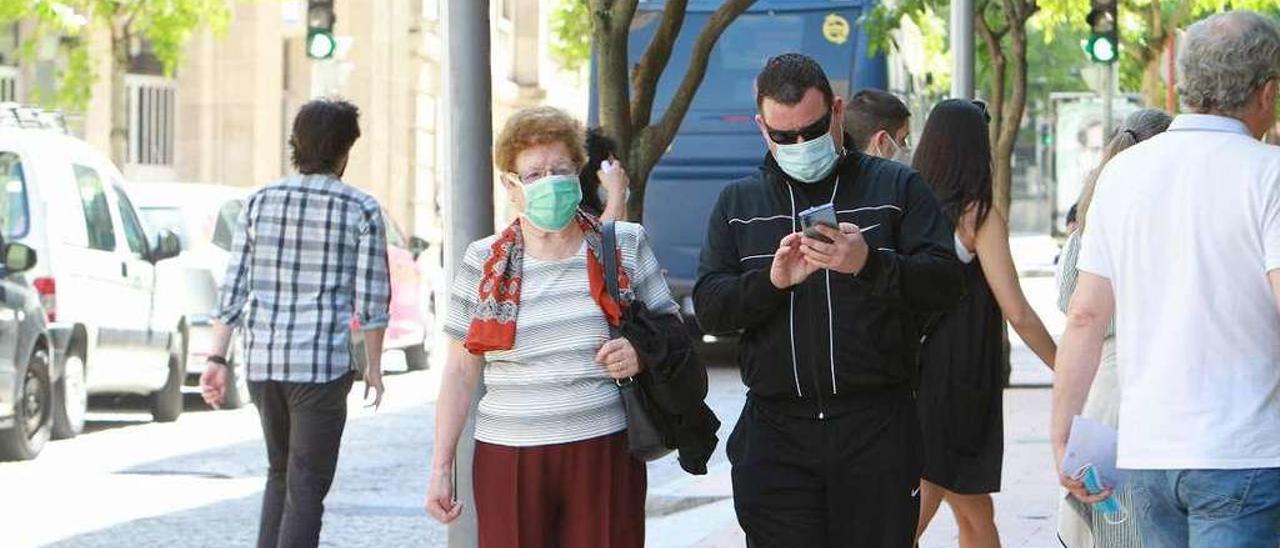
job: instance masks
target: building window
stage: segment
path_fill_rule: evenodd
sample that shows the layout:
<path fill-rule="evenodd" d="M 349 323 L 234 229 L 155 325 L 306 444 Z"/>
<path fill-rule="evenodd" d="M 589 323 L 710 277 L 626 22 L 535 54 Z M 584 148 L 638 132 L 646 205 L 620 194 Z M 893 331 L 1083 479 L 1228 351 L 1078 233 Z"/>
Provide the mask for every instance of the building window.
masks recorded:
<path fill-rule="evenodd" d="M 0 65 L 0 102 L 18 102 L 18 86 L 19 72 L 16 67 Z"/>
<path fill-rule="evenodd" d="M 171 166 L 174 162 L 174 137 L 176 101 L 176 87 L 173 81 L 158 77 L 129 74 L 126 79 L 128 122 L 128 163 L 149 166 Z"/>

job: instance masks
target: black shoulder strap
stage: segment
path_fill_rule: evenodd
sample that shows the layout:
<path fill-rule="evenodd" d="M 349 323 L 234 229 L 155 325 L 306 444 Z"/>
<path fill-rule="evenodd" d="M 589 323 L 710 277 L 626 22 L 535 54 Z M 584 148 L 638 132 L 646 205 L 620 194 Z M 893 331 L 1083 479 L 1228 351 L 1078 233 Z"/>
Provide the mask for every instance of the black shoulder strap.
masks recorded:
<path fill-rule="evenodd" d="M 607 221 L 602 224 L 602 243 L 600 251 L 600 257 L 605 274 L 606 287 L 610 296 L 621 306 L 621 300 L 619 290 L 619 274 L 617 246 L 616 223 L 612 221 Z M 611 331 L 617 330 L 611 326 Z"/>

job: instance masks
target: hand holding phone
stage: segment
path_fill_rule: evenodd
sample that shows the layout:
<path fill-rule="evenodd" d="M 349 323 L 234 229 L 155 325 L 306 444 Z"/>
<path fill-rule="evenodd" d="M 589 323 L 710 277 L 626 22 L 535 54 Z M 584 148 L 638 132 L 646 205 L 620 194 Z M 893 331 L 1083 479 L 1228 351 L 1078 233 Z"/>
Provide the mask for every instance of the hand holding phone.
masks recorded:
<path fill-rule="evenodd" d="M 812 207 L 799 213 L 800 220 L 804 235 L 806 237 L 826 243 L 833 243 L 831 239 L 817 231 L 817 225 L 824 225 L 834 229 L 839 230 L 839 225 L 833 203 L 829 203 Z"/>

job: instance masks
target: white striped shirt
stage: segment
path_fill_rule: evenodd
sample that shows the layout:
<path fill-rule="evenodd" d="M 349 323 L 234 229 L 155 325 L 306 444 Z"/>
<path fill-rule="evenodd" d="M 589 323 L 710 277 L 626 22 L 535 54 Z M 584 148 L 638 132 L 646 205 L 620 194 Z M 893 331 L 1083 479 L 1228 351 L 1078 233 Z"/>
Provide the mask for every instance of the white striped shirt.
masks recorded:
<path fill-rule="evenodd" d="M 487 352 L 484 376 L 486 391 L 478 407 L 475 438 L 486 443 L 520 447 L 574 442 L 611 434 L 625 429 L 626 421 L 617 387 L 594 358 L 608 338 L 608 326 L 602 311 L 589 294 L 585 243 L 573 257 L 557 261 L 543 261 L 525 255 L 515 344 L 512 350 Z M 617 223 L 618 244 L 637 299 L 657 313 L 678 314 L 678 309 L 640 224 Z M 459 265 L 451 291 L 446 333 L 455 340 L 464 340 L 471 321 L 484 262 L 489 258 L 496 235 L 469 245 L 463 264 Z"/>

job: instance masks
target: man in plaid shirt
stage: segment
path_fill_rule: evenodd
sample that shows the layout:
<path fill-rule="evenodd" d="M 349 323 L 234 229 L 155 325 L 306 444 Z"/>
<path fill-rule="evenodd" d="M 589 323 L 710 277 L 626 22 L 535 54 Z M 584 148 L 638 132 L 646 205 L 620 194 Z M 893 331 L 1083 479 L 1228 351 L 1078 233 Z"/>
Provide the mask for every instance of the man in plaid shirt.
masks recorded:
<path fill-rule="evenodd" d="M 390 286 L 384 223 L 379 203 L 369 195 L 340 181 L 351 147 L 359 136 L 357 107 L 342 101 L 317 100 L 304 105 L 295 119 L 290 142 L 299 176 L 282 179 L 250 196 L 235 235 L 230 263 L 215 315 L 215 339 L 201 383 L 204 400 L 216 408 L 223 400 L 230 376 L 225 357 L 234 325 L 245 339 L 245 368 L 251 396 L 259 411 L 269 458 L 269 472 L 263 500 L 258 544 L 259 548 L 317 546 L 324 500 L 333 479 L 347 412 L 346 401 L 354 380 L 356 364 L 350 349 L 350 320 L 356 316 L 363 331 L 368 366 L 363 373 L 366 398 L 371 389 L 375 392 L 373 406 L 379 405 L 383 392 L 380 363 L 384 332 L 389 318 Z"/>

